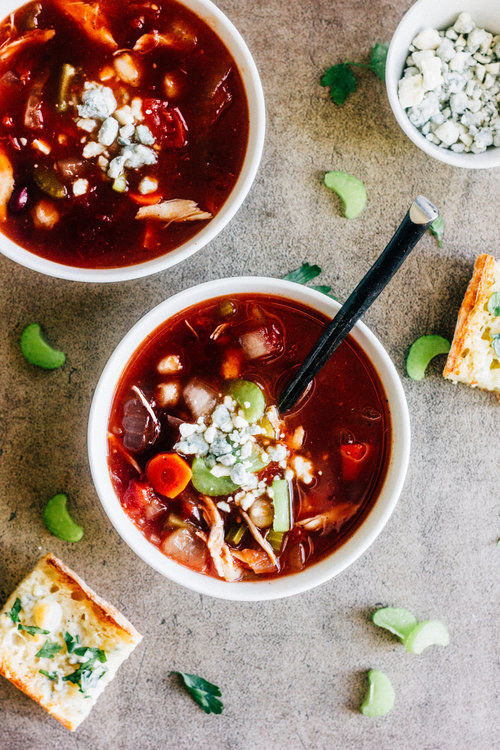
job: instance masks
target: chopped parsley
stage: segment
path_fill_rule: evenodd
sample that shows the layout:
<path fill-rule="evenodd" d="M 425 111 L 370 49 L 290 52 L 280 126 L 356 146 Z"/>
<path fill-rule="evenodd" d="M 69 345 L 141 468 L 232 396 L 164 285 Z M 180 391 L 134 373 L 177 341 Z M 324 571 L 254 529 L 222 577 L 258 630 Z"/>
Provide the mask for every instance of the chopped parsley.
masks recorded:
<path fill-rule="evenodd" d="M 312 265 L 305 261 L 299 268 L 295 269 L 283 277 L 283 279 L 300 284 L 307 285 L 309 281 L 314 279 L 321 274 L 322 270 L 318 265 Z M 335 299 L 337 299 L 331 293 L 331 286 L 325 285 L 310 285 L 311 288 Z"/>
<path fill-rule="evenodd" d="M 500 334 L 496 334 L 492 336 L 491 345 L 496 355 L 500 358 Z"/>
<path fill-rule="evenodd" d="M 50 634 L 50 630 L 43 629 L 37 626 L 29 626 L 18 623 L 18 630 L 27 632 L 31 635 L 42 634 L 46 635 Z"/>
<path fill-rule="evenodd" d="M 206 714 L 213 713 L 218 714 L 222 713 L 223 707 L 223 703 L 219 698 L 221 694 L 220 688 L 200 677 L 195 675 L 181 672 L 173 672 L 173 674 L 177 674 L 182 680 L 185 687 L 193 699 L 203 710 Z"/>
<path fill-rule="evenodd" d="M 487 309 L 490 314 L 495 317 L 500 317 L 500 292 L 495 292 L 491 294 L 488 300 Z"/>
<path fill-rule="evenodd" d="M 107 671 L 104 667 L 95 664 L 97 657 L 93 657 L 79 666 L 75 671 L 63 677 L 63 680 L 79 686 L 79 692 L 84 693 L 91 689 L 95 688 L 98 682 Z"/>
<path fill-rule="evenodd" d="M 66 644 L 67 650 L 68 653 L 72 653 L 77 646 L 80 642 L 80 638 L 78 634 L 74 638 L 67 632 L 63 632 L 63 638 Z"/>
<path fill-rule="evenodd" d="M 11 621 L 14 623 L 19 622 L 19 614 L 21 610 L 21 602 L 19 596 L 15 601 L 10 611 L 6 615 L 10 617 Z"/>
<path fill-rule="evenodd" d="M 57 679 L 57 673 L 55 672 L 49 673 L 48 671 L 40 669 L 39 672 L 40 673 L 45 676 L 52 681 Z"/>
<path fill-rule="evenodd" d="M 47 658 L 51 659 L 58 653 L 62 650 L 62 645 L 52 641 L 46 640 L 45 644 L 41 648 L 35 655 L 36 657 L 41 658 Z"/>
<path fill-rule="evenodd" d="M 351 93 L 355 91 L 357 86 L 356 79 L 350 67 L 364 67 L 370 69 L 380 80 L 385 81 L 385 71 L 388 48 L 388 43 L 377 43 L 373 48 L 371 54 L 370 63 L 345 62 L 332 66 L 325 71 L 320 80 L 321 85 L 329 88 L 330 96 L 333 102 L 338 105 L 342 105 Z"/>
<path fill-rule="evenodd" d="M 443 218 L 440 214 L 432 223 L 429 227 L 429 231 L 436 237 L 439 247 L 443 248 L 444 228 L 444 222 Z"/>

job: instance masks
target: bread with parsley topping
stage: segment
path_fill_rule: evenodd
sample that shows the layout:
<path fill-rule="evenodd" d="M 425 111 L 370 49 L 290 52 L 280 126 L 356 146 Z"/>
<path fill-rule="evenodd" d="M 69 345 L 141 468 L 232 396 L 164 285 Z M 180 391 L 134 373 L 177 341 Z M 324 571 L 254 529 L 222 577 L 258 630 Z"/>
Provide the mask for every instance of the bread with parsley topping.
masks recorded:
<path fill-rule="evenodd" d="M 143 638 L 121 613 L 101 598 L 76 574 L 51 553 L 41 559 L 33 570 L 19 585 L 9 598 L 0 613 L 0 673 L 37 702 L 68 729 L 74 731 L 87 716 L 101 693 L 114 677 L 118 668 Z"/>
<path fill-rule="evenodd" d="M 500 293 L 500 262 L 490 255 L 481 253 L 476 260 L 473 273 L 460 308 L 453 340 L 443 375 L 454 382 L 461 382 L 481 389 L 500 393 L 500 315 L 496 315 L 491 302 L 498 298 L 491 298 L 496 293 Z"/>

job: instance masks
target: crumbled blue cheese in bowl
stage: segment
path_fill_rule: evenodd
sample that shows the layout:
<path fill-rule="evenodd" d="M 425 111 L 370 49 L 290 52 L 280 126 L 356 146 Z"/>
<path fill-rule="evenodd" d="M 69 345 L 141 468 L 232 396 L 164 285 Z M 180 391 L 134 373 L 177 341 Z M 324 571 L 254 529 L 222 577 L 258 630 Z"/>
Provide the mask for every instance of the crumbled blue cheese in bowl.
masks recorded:
<path fill-rule="evenodd" d="M 491 147 L 500 147 L 500 36 L 478 27 L 470 15 L 464 12 L 460 14 L 453 25 L 443 30 L 427 28 L 416 35 L 410 47 L 403 74 L 398 86 L 399 103 L 406 111 L 409 120 L 429 142 L 457 153 L 481 154 Z"/>

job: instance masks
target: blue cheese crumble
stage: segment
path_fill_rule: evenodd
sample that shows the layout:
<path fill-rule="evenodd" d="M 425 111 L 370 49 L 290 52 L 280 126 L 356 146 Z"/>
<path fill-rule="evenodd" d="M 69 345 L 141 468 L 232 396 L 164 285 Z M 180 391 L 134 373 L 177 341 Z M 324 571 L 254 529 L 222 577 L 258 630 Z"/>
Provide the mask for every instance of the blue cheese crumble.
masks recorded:
<path fill-rule="evenodd" d="M 470 15 L 464 12 L 460 14 L 453 25 L 444 30 L 424 29 L 413 39 L 398 88 L 399 100 L 410 121 L 430 142 L 458 153 L 481 153 L 491 146 L 500 147 L 500 35 L 495 35 L 477 26 Z"/>

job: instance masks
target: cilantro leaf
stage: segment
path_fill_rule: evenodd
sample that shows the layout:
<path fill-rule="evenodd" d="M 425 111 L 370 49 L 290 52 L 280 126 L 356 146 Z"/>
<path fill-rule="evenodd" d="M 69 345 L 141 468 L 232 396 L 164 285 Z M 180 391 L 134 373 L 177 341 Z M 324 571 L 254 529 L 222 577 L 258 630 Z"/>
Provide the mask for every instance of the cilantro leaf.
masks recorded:
<path fill-rule="evenodd" d="M 292 271 L 283 277 L 284 280 L 292 281 L 301 284 L 305 284 L 319 275 L 322 269 L 316 265 L 310 265 L 307 261 L 298 268 Z"/>
<path fill-rule="evenodd" d="M 28 632 L 32 636 L 36 634 L 42 634 L 46 635 L 50 634 L 50 631 L 36 626 L 29 626 L 18 623 L 18 631 L 24 631 Z"/>
<path fill-rule="evenodd" d="M 94 647 L 83 647 L 73 648 L 73 653 L 78 656 L 88 659 L 98 659 L 102 663 L 106 662 L 107 660 L 105 652 L 101 649 Z"/>
<path fill-rule="evenodd" d="M 36 657 L 41 658 L 52 658 L 58 653 L 62 650 L 62 646 L 58 643 L 47 640 L 46 641 L 39 651 L 35 655 Z"/>
<path fill-rule="evenodd" d="M 63 637 L 66 644 L 67 650 L 68 653 L 72 653 L 80 642 L 80 638 L 78 634 L 74 639 L 69 632 L 63 632 Z"/>
<path fill-rule="evenodd" d="M 53 680 L 57 679 L 57 673 L 55 672 L 49 673 L 48 671 L 40 669 L 39 672 L 40 673 L 48 678 L 48 679 Z"/>
<path fill-rule="evenodd" d="M 218 714 L 222 713 L 223 707 L 223 703 L 219 700 L 217 696 L 221 696 L 221 691 L 217 686 L 196 675 L 180 672 L 173 672 L 180 676 L 187 690 L 193 699 L 203 710 L 206 714 L 213 713 Z"/>
<path fill-rule="evenodd" d="M 321 85 L 330 89 L 330 97 L 335 104 L 342 105 L 351 93 L 356 90 L 356 80 L 354 75 L 346 63 L 340 63 L 329 68 L 325 71 L 320 80 Z"/>
<path fill-rule="evenodd" d="M 487 307 L 488 312 L 495 317 L 500 317 L 500 292 L 495 292 L 491 294 L 488 300 Z"/>
<path fill-rule="evenodd" d="M 386 61 L 389 45 L 388 43 L 376 43 L 372 50 L 370 65 L 371 69 L 380 80 L 385 81 L 385 77 Z"/>
<path fill-rule="evenodd" d="M 19 622 L 19 614 L 21 610 L 21 602 L 19 596 L 15 601 L 10 611 L 6 615 L 10 618 L 13 623 Z"/>
<path fill-rule="evenodd" d="M 444 222 L 443 218 L 440 214 L 432 223 L 429 227 L 430 232 L 436 237 L 439 247 L 443 248 L 444 230 Z"/>

